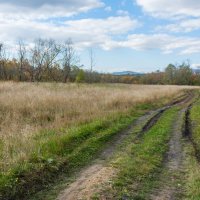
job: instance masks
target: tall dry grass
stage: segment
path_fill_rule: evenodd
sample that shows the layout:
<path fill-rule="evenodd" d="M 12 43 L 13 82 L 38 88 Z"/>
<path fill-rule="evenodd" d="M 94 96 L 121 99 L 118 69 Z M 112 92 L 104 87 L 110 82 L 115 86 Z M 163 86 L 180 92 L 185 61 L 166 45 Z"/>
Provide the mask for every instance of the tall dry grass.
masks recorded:
<path fill-rule="evenodd" d="M 116 84 L 110 85 L 83 85 L 67 84 L 45 83 L 25 83 L 1 82 L 0 85 L 0 162 L 0 168 L 4 168 L 22 159 L 26 159 L 27 155 L 31 152 L 34 147 L 34 143 L 32 141 L 33 135 L 44 129 L 57 129 L 61 127 L 66 127 L 75 126 L 81 123 L 85 123 L 97 118 L 104 117 L 117 112 L 125 112 L 131 108 L 135 104 L 148 101 L 154 101 L 159 98 L 164 97 L 168 98 L 179 93 L 185 87 L 171 86 L 123 85 Z"/>

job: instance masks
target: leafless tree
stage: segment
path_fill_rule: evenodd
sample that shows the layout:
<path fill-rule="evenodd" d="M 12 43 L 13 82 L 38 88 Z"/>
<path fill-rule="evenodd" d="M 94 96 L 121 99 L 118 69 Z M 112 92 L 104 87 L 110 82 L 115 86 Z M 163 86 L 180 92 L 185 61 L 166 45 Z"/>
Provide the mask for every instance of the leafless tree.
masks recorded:
<path fill-rule="evenodd" d="M 77 56 L 74 48 L 73 43 L 71 39 L 68 39 L 62 47 L 63 59 L 63 66 L 64 78 L 63 82 L 66 83 L 70 76 L 71 68 L 71 67 L 77 63 L 78 63 L 79 60 Z"/>
<path fill-rule="evenodd" d="M 90 84 L 92 81 L 92 77 L 93 69 L 95 65 L 95 57 L 94 53 L 93 48 L 90 48 L 89 52 L 90 62 Z"/>
<path fill-rule="evenodd" d="M 22 78 L 24 69 L 25 65 L 24 67 L 25 63 L 27 50 L 25 45 L 23 41 L 21 40 L 19 40 L 18 45 L 18 52 L 19 64 L 18 71 L 19 81 L 22 81 Z"/>
<path fill-rule="evenodd" d="M 6 61 L 7 63 L 8 57 L 6 52 L 5 45 L 2 43 L 0 43 L 0 76 L 1 78 L 6 80 L 8 77 L 7 78 L 7 73 L 5 67 Z"/>
<path fill-rule="evenodd" d="M 32 81 L 40 81 L 41 79 L 42 72 L 43 68 L 44 61 L 46 53 L 45 46 L 45 41 L 39 38 L 40 39 L 35 40 L 34 46 L 30 49 L 30 60 L 31 68 L 32 72 L 31 73 Z"/>
<path fill-rule="evenodd" d="M 56 44 L 56 42 L 55 41 L 51 39 L 47 40 L 39 38 L 39 39 L 36 40 L 34 45 L 32 49 L 31 47 L 30 61 L 32 70 L 32 74 L 33 80 L 40 81 L 44 72 L 47 71 L 52 75 L 51 71 L 53 66 L 55 64 L 59 54 L 61 51 L 60 45 Z"/>
<path fill-rule="evenodd" d="M 44 64 L 46 66 L 44 66 L 49 73 L 49 74 L 53 80 L 56 80 L 53 73 L 53 70 L 58 63 L 59 63 L 60 59 L 60 55 L 62 48 L 61 50 L 61 45 L 58 44 L 54 41 L 56 40 L 49 39 L 51 40 L 46 40 L 46 52 Z"/>
<path fill-rule="evenodd" d="M 93 48 L 92 47 L 89 51 L 90 61 L 90 72 L 93 72 L 93 69 L 95 65 L 95 56 Z"/>

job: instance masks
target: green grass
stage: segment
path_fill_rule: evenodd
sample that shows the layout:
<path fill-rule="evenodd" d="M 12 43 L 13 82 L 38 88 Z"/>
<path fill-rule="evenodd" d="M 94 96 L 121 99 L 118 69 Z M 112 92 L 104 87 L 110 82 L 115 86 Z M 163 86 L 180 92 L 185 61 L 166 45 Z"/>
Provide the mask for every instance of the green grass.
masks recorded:
<path fill-rule="evenodd" d="M 187 200 L 200 200 L 200 164 L 197 160 L 196 158 L 196 154 L 200 155 L 200 108 L 200 100 L 198 100 L 193 106 L 190 112 L 191 127 L 192 133 L 192 138 L 193 142 L 195 145 L 195 150 L 191 143 L 188 142 L 186 147 L 185 147 L 187 155 L 187 159 L 186 163 L 187 173 L 186 188 L 186 192 Z"/>
<path fill-rule="evenodd" d="M 8 171 L 0 173 L 0 199 L 22 199 L 48 186 L 48 184 L 54 182 L 60 173 L 70 174 L 76 170 L 87 164 L 97 156 L 97 155 L 115 135 L 125 128 L 154 105 L 151 104 L 141 104 L 132 109 L 128 114 L 119 114 L 102 120 L 98 120 L 88 124 L 80 126 L 79 128 L 73 128 L 60 135 L 53 131 L 41 133 L 34 138 L 39 144 L 31 156 L 30 159 L 20 163 Z"/>
<path fill-rule="evenodd" d="M 185 188 L 186 194 L 186 200 L 200 200 L 200 166 L 198 162 L 195 157 L 195 154 L 194 149 L 191 144 L 192 143 L 187 143 L 185 149 L 187 157 L 186 164 L 186 185 L 186 190 Z"/>
<path fill-rule="evenodd" d="M 191 112 L 190 110 L 190 115 L 192 130 L 192 138 L 196 145 L 198 153 L 200 153 L 200 122 L 199 124 L 200 120 L 200 100 L 198 100 L 192 107 Z"/>
<path fill-rule="evenodd" d="M 112 193 L 114 199 L 145 199 L 146 191 L 151 184 L 156 174 L 161 168 L 164 156 L 168 149 L 168 143 L 174 120 L 177 115 L 179 108 L 175 107 L 165 112 L 155 125 L 141 138 L 134 142 L 135 137 L 129 138 L 125 144 L 126 148 L 123 149 L 123 153 L 119 153 L 115 159 L 114 158 L 113 164 L 119 172 L 117 176 L 114 180 L 113 187 L 112 191 L 107 191 L 109 194 Z"/>

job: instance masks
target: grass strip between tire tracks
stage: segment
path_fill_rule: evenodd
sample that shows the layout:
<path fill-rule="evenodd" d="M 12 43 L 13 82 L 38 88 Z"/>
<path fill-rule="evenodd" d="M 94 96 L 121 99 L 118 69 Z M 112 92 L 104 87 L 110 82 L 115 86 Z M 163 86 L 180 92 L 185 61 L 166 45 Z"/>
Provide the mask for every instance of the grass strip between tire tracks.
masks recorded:
<path fill-rule="evenodd" d="M 116 157 L 113 162 L 114 167 L 116 167 L 119 172 L 117 176 L 113 181 L 112 187 L 111 191 L 106 191 L 110 198 L 112 192 L 112 198 L 117 199 L 145 199 L 145 195 L 147 190 L 151 188 L 152 181 L 156 178 L 155 176 L 162 166 L 163 160 L 166 153 L 168 149 L 168 142 L 170 138 L 171 133 L 174 121 L 177 116 L 180 107 L 173 107 L 165 112 L 153 127 L 144 134 L 142 138 L 140 138 L 135 142 L 133 134 L 128 140 L 127 138 L 126 147 L 123 151 L 123 153 L 119 153 Z M 98 200 L 98 194 L 97 197 Z"/>

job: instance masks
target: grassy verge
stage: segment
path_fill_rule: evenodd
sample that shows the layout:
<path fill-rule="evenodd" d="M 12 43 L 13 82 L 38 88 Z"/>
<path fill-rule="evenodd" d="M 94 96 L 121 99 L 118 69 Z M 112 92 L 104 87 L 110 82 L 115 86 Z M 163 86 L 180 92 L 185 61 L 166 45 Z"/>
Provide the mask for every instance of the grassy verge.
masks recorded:
<path fill-rule="evenodd" d="M 0 173 L 0 199 L 22 199 L 48 186 L 48 183 L 54 182 L 60 173 L 69 174 L 83 166 L 96 157 L 96 156 L 111 138 L 125 128 L 136 119 L 148 110 L 157 105 L 150 103 L 146 103 L 135 106 L 128 114 L 119 114 L 106 119 L 98 120 L 88 124 L 80 126 L 79 128 L 74 128 L 69 130 L 64 134 L 59 135 L 52 131 L 43 133 L 34 138 L 39 144 L 28 160 L 22 162 L 8 171 Z"/>
<path fill-rule="evenodd" d="M 191 128 L 190 126 L 192 133 L 192 139 L 194 146 L 195 144 L 195 150 L 193 144 L 188 142 L 187 143 L 185 149 L 187 156 L 186 165 L 187 171 L 186 190 L 186 199 L 189 200 L 199 200 L 200 198 L 200 164 L 197 159 L 196 156 L 198 156 L 199 158 L 200 152 L 200 123 L 199 125 L 200 117 L 200 101 L 198 100 L 193 106 L 190 112 Z"/>
<path fill-rule="evenodd" d="M 200 100 L 198 100 L 192 107 L 191 111 L 190 112 L 191 125 L 192 133 L 192 138 L 195 144 L 196 144 L 197 152 L 199 155 L 200 153 L 200 122 L 199 124 L 200 118 Z"/>
<path fill-rule="evenodd" d="M 187 154 L 186 167 L 187 171 L 186 172 L 187 176 L 186 177 L 186 200 L 199 200 L 200 198 L 200 166 L 195 157 L 195 154 L 194 149 L 191 144 L 192 143 L 187 142 L 186 145 L 187 145 L 185 148 L 186 156 Z"/>
<path fill-rule="evenodd" d="M 171 131 L 174 120 L 177 115 L 179 108 L 175 107 L 167 111 L 163 115 L 153 127 L 140 139 L 133 141 L 130 137 L 125 149 L 123 149 L 123 153 L 118 154 L 113 164 L 119 171 L 116 179 L 115 177 L 113 184 L 112 191 L 108 191 L 109 197 L 112 192 L 112 198 L 117 199 L 145 199 L 146 192 L 151 188 L 153 181 L 161 166 L 166 152 L 168 149 L 168 143 L 170 136 Z"/>

